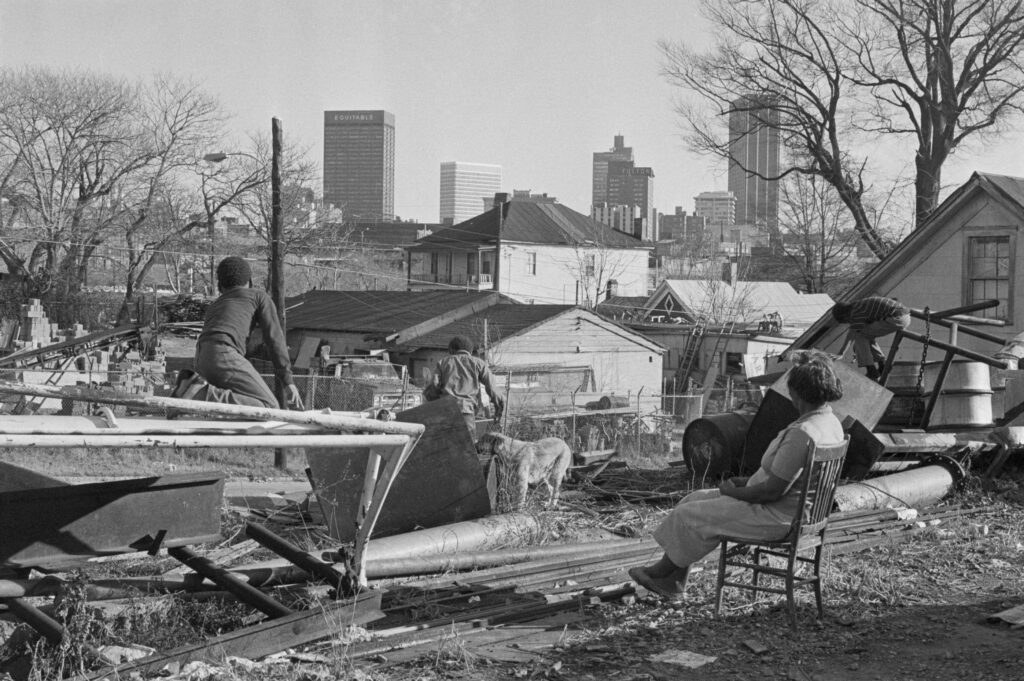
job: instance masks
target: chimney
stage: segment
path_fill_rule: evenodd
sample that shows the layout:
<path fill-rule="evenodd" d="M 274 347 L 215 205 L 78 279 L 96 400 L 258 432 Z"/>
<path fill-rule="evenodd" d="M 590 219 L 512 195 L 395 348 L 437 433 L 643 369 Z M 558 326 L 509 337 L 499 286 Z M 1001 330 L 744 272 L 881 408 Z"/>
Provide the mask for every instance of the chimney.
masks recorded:
<path fill-rule="evenodd" d="M 607 283 L 606 292 L 606 299 L 614 297 L 618 295 L 618 284 L 617 280 L 613 279 L 609 279 Z"/>
<path fill-rule="evenodd" d="M 509 201 L 509 194 L 506 192 L 499 192 L 495 193 L 493 202 L 492 207 L 498 207 L 503 205 Z"/>

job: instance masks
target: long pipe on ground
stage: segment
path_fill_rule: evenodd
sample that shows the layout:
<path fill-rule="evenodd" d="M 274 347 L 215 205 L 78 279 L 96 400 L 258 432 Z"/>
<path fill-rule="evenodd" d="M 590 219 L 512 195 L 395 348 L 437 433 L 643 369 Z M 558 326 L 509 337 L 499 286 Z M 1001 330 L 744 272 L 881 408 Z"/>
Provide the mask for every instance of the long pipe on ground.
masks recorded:
<path fill-rule="evenodd" d="M 370 559 L 366 566 L 368 579 L 378 579 L 405 576 L 434 574 L 450 570 L 466 570 L 510 565 L 532 561 L 564 559 L 593 559 L 658 548 L 652 541 L 616 540 L 572 545 L 557 545 L 462 553 L 455 555 L 437 555 L 419 558 Z M 87 600 L 108 600 L 127 597 L 140 592 L 151 592 L 220 590 L 218 586 L 194 573 L 177 574 L 171 573 L 162 576 L 96 580 L 86 586 Z M 228 571 L 251 586 L 260 588 L 308 581 L 310 574 L 300 568 L 282 561 L 269 561 L 263 565 L 239 567 Z M 13 598 L 57 595 L 64 587 L 64 581 L 51 576 L 38 579 L 0 579 L 0 598 Z"/>
<path fill-rule="evenodd" d="M 936 503 L 952 491 L 957 481 L 949 467 L 941 465 L 928 465 L 910 470 L 843 485 L 836 488 L 834 500 L 836 507 L 843 512 L 861 509 L 880 509 L 896 506 L 911 508 L 930 505 Z"/>

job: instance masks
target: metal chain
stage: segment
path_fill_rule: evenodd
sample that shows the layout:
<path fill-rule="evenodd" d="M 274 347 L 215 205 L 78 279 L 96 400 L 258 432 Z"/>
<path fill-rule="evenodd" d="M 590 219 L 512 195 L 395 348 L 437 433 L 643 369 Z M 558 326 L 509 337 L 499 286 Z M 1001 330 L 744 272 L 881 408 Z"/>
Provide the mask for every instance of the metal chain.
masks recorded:
<path fill-rule="evenodd" d="M 925 368 L 930 341 L 930 308 L 926 306 L 923 311 L 925 324 L 925 339 L 922 345 L 922 354 L 917 377 L 916 390 L 916 394 L 914 398 L 913 419 L 915 426 L 921 426 L 920 421 L 924 415 L 923 413 L 918 413 L 919 400 L 923 394 L 923 385 Z"/>

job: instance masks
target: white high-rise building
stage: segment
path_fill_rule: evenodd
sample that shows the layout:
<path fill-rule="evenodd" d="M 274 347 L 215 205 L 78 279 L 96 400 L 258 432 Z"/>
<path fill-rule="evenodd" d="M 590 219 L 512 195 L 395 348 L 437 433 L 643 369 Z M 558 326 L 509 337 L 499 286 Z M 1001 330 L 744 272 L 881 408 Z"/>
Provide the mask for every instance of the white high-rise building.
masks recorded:
<path fill-rule="evenodd" d="M 456 224 L 469 219 L 481 213 L 482 198 L 488 205 L 493 201 L 495 193 L 501 192 L 501 166 L 497 165 L 453 161 L 440 163 L 440 223 L 445 224 Z"/>

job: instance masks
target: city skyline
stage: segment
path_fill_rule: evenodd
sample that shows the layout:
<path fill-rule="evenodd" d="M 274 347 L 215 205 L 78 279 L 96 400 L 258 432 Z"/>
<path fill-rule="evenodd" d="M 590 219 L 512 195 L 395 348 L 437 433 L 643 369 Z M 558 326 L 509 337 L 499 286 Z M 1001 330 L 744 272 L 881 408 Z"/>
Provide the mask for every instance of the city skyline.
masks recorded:
<path fill-rule="evenodd" d="M 727 189 L 726 163 L 689 152 L 674 108 L 679 93 L 662 78 L 659 39 L 682 41 L 699 50 L 710 45 L 709 32 L 693 0 L 646 0 L 636 3 L 591 0 L 584 11 L 576 4 L 522 0 L 498 22 L 494 4 L 464 1 L 417 3 L 309 0 L 289 4 L 258 0 L 224 0 L 218 3 L 97 0 L 87 3 L 63 3 L 52 0 L 0 0 L 0 56 L 7 67 L 34 65 L 60 69 L 81 68 L 137 81 L 161 72 L 188 79 L 219 98 L 232 119 L 226 123 L 235 148 L 209 151 L 244 150 L 252 133 L 268 134 L 271 116 L 281 118 L 286 141 L 294 142 L 319 164 L 323 158 L 323 112 L 335 110 L 387 110 L 398 120 L 395 162 L 395 213 L 404 219 L 433 220 L 439 213 L 438 164 L 449 159 L 484 159 L 503 168 L 503 187 L 550 194 L 579 212 L 590 213 L 593 151 L 607 147 L 610 136 L 621 134 L 658 179 L 655 208 L 668 213 L 678 204 L 691 211 L 695 194 Z M 944 169 L 943 182 L 950 189 L 965 181 L 974 170 L 1024 176 L 1024 164 L 1014 152 L 1023 134 L 1012 130 L 997 144 L 960 149 Z M 609 25 L 630 40 L 596 40 Z M 913 153 L 901 153 L 893 159 L 912 166 Z"/>

